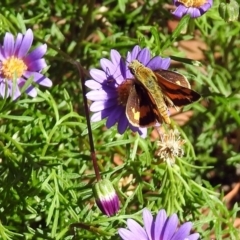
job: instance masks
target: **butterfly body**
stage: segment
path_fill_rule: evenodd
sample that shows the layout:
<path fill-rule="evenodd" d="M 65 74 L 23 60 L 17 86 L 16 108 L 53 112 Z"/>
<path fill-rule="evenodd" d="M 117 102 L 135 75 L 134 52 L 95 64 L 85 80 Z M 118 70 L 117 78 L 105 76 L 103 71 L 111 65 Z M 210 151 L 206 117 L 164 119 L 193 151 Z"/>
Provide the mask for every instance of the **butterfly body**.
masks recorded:
<path fill-rule="evenodd" d="M 198 100 L 200 97 L 200 95 L 194 91 L 190 89 L 190 85 L 186 78 L 182 75 L 178 73 L 170 71 L 160 69 L 156 71 L 151 70 L 150 68 L 146 67 L 137 60 L 133 60 L 128 66 L 131 72 L 135 77 L 133 86 L 130 91 L 128 100 L 126 108 L 126 114 L 130 123 L 134 126 L 140 127 L 144 127 L 153 126 L 158 122 L 160 123 L 164 122 L 170 124 L 171 122 L 168 111 L 168 107 L 176 107 L 186 105 Z"/>

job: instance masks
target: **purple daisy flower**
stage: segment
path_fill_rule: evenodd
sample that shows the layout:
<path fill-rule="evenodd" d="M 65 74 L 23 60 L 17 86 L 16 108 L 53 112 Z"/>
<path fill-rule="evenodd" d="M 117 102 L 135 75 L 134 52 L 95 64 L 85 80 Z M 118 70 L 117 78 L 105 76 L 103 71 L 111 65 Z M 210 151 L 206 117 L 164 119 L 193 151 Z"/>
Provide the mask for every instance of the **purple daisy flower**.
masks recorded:
<path fill-rule="evenodd" d="M 128 229 L 121 228 L 117 231 L 123 240 L 133 240 L 137 239 L 146 240 L 195 240 L 199 239 L 199 233 L 189 234 L 192 227 L 192 222 L 187 222 L 178 228 L 178 218 L 176 214 L 174 214 L 169 217 L 168 218 L 164 209 L 160 210 L 154 220 L 153 217 L 149 210 L 145 208 L 143 211 L 143 216 L 144 228 L 140 226 L 137 222 L 131 219 L 127 220 Z"/>
<path fill-rule="evenodd" d="M 3 45 L 0 45 L 0 94 L 2 98 L 10 97 L 14 100 L 21 95 L 20 89 L 26 84 L 27 79 L 32 78 L 35 83 L 48 87 L 52 87 L 52 81 L 44 76 L 39 72 L 46 67 L 46 62 L 42 57 L 46 52 L 47 48 L 46 44 L 39 46 L 31 52 L 32 53 L 27 54 L 32 44 L 33 38 L 33 33 L 31 29 L 27 29 L 25 36 L 19 33 L 14 42 L 14 36 L 10 33 L 6 33 L 4 38 Z M 33 85 L 29 85 L 25 91 L 29 95 L 33 97 L 37 97 L 37 92 Z"/>
<path fill-rule="evenodd" d="M 201 16 L 212 6 L 213 2 L 212 0 L 191 0 L 193 1 L 185 0 L 173 0 L 173 4 L 177 7 L 176 9 L 172 14 L 179 18 L 181 18 L 185 15 L 189 14 L 192 18 L 197 18 Z"/>
<path fill-rule="evenodd" d="M 93 79 L 86 81 L 85 85 L 93 90 L 86 95 L 89 100 L 94 101 L 90 107 L 90 111 L 94 112 L 91 119 L 94 122 L 107 118 L 106 126 L 109 128 L 118 123 L 118 131 L 121 135 L 128 127 L 133 131 L 138 131 L 142 137 L 146 137 L 147 132 L 147 128 L 143 128 L 134 126 L 128 121 L 125 111 L 130 89 L 134 77 L 129 70 L 128 65 L 132 60 L 137 60 L 147 67 L 153 70 L 160 69 L 168 69 L 170 62 L 170 58 L 162 58 L 158 56 L 152 58 L 149 49 L 145 48 L 141 49 L 137 44 L 127 55 L 126 61 L 122 61 L 124 60 L 116 50 L 111 50 L 110 57 L 111 55 L 111 60 L 106 59 L 104 58 L 100 60 L 100 65 L 103 70 L 93 69 L 89 71 Z"/>

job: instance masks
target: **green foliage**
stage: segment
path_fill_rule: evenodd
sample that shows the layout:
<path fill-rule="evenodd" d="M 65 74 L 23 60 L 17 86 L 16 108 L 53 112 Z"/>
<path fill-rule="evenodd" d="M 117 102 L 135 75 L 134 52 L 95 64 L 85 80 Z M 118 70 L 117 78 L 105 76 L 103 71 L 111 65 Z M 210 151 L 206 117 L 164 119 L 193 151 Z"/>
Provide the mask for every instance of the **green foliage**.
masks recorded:
<path fill-rule="evenodd" d="M 227 23 L 219 17 L 217 10 L 219 2 L 215 0 L 213 8 L 200 18 L 192 20 L 187 16 L 180 20 L 176 28 L 172 33 L 168 24 L 173 18 L 164 1 L 153 1 L 109 0 L 99 1 L 35 0 L 27 1 L 1 0 L 0 31 L 2 38 L 7 31 L 16 34 L 30 28 L 34 31 L 34 47 L 44 42 L 49 46 L 46 58 L 49 67 L 45 73 L 53 82 L 53 87 L 47 90 L 39 88 L 37 98 L 31 98 L 24 94 L 16 101 L 0 98 L 0 239 L 77 239 L 119 239 L 117 232 L 118 227 L 126 227 L 126 219 L 131 218 L 141 222 L 141 210 L 146 207 L 155 212 L 164 207 L 168 214 L 177 213 L 181 222 L 192 221 L 195 230 L 200 233 L 202 239 L 208 239 L 214 234 L 216 239 L 238 239 L 239 232 L 232 224 L 238 216 L 239 208 L 237 203 L 231 203 L 228 209 L 223 199 L 226 187 L 238 182 L 239 155 L 240 97 L 240 54 L 239 41 L 240 22 Z M 151 49 L 152 55 L 170 56 L 174 59 L 179 72 L 183 72 L 189 79 L 194 89 L 203 95 L 202 100 L 183 110 L 193 110 L 193 115 L 187 123 L 180 127 L 175 123 L 185 141 L 183 158 L 177 158 L 174 166 L 159 161 L 156 155 L 157 143 L 150 137 L 151 129 L 148 130 L 148 137 L 144 139 L 128 130 L 121 136 L 117 131 L 117 126 L 106 129 L 105 120 L 91 124 L 98 165 L 102 175 L 112 181 L 121 201 L 121 207 L 117 216 L 107 217 L 102 214 L 94 202 L 92 187 L 96 180 L 91 159 L 89 140 L 79 73 L 75 65 L 75 61 L 81 62 L 87 75 L 90 68 L 98 68 L 100 58 L 109 58 L 110 49 L 115 49 L 125 56 L 136 44 Z M 177 47 L 180 41 L 197 40 L 204 43 L 203 59 L 190 59 Z M 119 182 L 132 176 L 125 186 L 120 187 Z"/>

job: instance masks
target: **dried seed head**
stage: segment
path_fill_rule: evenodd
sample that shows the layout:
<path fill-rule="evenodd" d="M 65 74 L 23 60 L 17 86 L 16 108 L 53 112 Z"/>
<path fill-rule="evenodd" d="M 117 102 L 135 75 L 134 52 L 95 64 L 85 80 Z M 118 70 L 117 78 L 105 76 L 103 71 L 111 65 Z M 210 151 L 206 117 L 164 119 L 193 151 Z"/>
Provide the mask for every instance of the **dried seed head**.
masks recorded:
<path fill-rule="evenodd" d="M 175 163 L 175 158 L 177 157 L 181 157 L 184 155 L 184 151 L 182 147 L 185 142 L 185 140 L 182 140 L 180 136 L 180 134 L 177 129 L 173 129 L 175 130 L 170 130 L 169 132 L 162 135 L 162 140 L 157 142 L 158 147 L 157 154 L 162 160 L 172 165 Z"/>

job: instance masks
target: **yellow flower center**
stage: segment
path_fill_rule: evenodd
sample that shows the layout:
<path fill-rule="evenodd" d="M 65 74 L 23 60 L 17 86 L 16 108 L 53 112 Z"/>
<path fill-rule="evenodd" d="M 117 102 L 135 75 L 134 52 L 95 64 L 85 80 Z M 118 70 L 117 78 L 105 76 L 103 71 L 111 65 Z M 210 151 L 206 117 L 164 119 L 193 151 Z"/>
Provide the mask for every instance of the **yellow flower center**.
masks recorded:
<path fill-rule="evenodd" d="M 122 83 L 122 84 L 118 86 L 117 90 L 118 94 L 118 101 L 119 105 L 126 106 L 130 91 L 131 88 L 133 84 L 133 81 L 131 80 L 127 80 Z"/>
<path fill-rule="evenodd" d="M 184 6 L 190 8 L 188 7 L 193 7 L 198 8 L 205 4 L 207 1 L 208 0 L 178 0 L 178 2 L 182 3 Z"/>
<path fill-rule="evenodd" d="M 22 76 L 25 70 L 27 70 L 27 66 L 26 65 L 23 61 L 24 60 L 19 59 L 15 57 L 9 57 L 9 58 L 3 61 L 1 65 L 1 70 L 0 68 L 1 73 L 6 79 L 11 80 L 18 78 Z"/>

